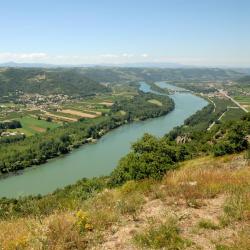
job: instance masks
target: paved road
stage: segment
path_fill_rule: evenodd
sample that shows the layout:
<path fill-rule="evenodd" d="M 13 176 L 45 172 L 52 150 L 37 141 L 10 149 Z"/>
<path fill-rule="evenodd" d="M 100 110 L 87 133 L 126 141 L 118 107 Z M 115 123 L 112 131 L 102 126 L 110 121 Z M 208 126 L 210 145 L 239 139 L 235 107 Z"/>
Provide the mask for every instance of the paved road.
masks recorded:
<path fill-rule="evenodd" d="M 247 113 L 250 112 L 239 103 L 231 97 L 225 93 L 223 89 L 219 89 L 221 90 L 217 90 L 226 97 L 228 98 L 238 106 L 245 112 Z"/>

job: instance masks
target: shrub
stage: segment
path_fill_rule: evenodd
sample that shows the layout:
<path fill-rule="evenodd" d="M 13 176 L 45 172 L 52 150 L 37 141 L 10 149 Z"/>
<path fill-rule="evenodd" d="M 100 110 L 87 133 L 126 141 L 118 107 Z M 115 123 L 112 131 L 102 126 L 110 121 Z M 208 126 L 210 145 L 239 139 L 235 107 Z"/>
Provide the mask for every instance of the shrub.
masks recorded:
<path fill-rule="evenodd" d="M 220 227 L 210 220 L 206 219 L 201 219 L 198 224 L 198 225 L 200 228 L 209 229 L 216 230 L 220 228 Z"/>
<path fill-rule="evenodd" d="M 166 222 L 160 225 L 155 225 L 152 223 L 146 231 L 142 233 L 138 233 L 134 236 L 134 240 L 135 244 L 142 248 L 157 249 L 175 250 L 179 250 L 183 249 L 189 245 L 190 245 L 190 242 L 184 239 L 179 235 L 180 231 L 174 218 L 168 218 Z"/>
<path fill-rule="evenodd" d="M 176 147 L 168 145 L 167 141 L 163 139 L 158 139 L 150 134 L 145 134 L 141 139 L 132 146 L 133 151 L 120 160 L 118 167 L 112 172 L 110 182 L 111 186 L 119 185 L 129 180 L 139 180 L 147 178 L 160 179 L 168 170 L 176 168 L 174 164 L 177 160 L 178 153 Z"/>

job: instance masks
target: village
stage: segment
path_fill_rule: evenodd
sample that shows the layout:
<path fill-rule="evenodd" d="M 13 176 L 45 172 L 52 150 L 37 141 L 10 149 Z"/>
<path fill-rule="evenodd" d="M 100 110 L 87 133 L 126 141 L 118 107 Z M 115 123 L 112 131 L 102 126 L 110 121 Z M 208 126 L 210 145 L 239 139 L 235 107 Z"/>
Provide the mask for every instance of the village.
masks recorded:
<path fill-rule="evenodd" d="M 12 129 L 4 129 L 4 131 L 0 131 L 0 137 L 30 136 L 36 133 L 40 133 L 63 125 L 65 123 L 72 122 L 76 122 L 81 119 L 92 119 L 108 113 L 113 103 L 113 96 L 104 95 L 100 96 L 95 96 L 83 98 L 74 98 L 64 94 L 46 95 L 37 94 L 19 93 L 19 97 L 15 102 L 11 101 L 3 103 L 0 103 L 0 123 L 16 120 L 20 122 L 22 126 L 20 128 Z"/>

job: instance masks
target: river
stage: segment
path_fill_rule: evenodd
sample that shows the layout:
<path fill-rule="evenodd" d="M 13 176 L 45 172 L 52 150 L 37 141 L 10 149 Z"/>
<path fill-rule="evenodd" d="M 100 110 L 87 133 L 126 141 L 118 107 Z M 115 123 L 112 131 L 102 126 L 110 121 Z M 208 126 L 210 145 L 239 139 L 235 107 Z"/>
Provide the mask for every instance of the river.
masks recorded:
<path fill-rule="evenodd" d="M 183 124 L 184 120 L 208 104 L 201 98 L 189 93 L 176 93 L 171 96 L 175 103 L 175 109 L 170 113 L 162 117 L 147 120 L 124 125 L 111 131 L 99 139 L 97 143 L 85 145 L 62 157 L 56 158 L 42 165 L 29 168 L 21 172 L 17 175 L 13 175 L 0 180 L 0 197 L 16 198 L 20 196 L 29 195 L 46 194 L 52 192 L 57 189 L 73 183 L 84 177 L 95 177 L 103 175 L 108 175 L 116 166 L 120 158 L 129 152 L 131 144 L 141 137 L 145 133 L 150 133 L 157 136 L 162 136 L 168 132 L 174 127 Z M 149 85 L 142 83 L 140 89 L 145 92 L 151 91 Z M 162 82 L 159 87 L 173 88 L 173 86 Z"/>

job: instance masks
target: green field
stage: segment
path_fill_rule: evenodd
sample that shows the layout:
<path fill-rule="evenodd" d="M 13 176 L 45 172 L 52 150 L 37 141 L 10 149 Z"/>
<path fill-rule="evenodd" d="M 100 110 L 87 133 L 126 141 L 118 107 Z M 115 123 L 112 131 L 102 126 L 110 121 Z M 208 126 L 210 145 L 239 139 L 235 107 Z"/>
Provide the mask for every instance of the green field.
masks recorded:
<path fill-rule="evenodd" d="M 113 103 L 116 99 L 120 99 L 118 98 L 111 98 L 111 96 L 102 96 L 104 97 L 100 97 L 88 98 L 84 99 L 84 101 L 79 101 L 72 103 L 68 103 L 64 105 L 63 105 L 62 109 L 71 109 L 82 112 L 92 114 L 96 114 L 96 112 L 108 113 L 110 111 L 110 107 L 102 103 L 104 102 L 108 102 Z"/>
<path fill-rule="evenodd" d="M 223 121 L 234 120 L 239 120 L 245 113 L 242 109 L 238 108 L 234 109 L 230 108 L 232 109 L 228 109 L 224 116 L 223 116 L 221 120 Z"/>
<path fill-rule="evenodd" d="M 249 111 L 250 111 L 250 96 L 237 96 L 233 98 L 237 101 L 242 105 Z"/>
<path fill-rule="evenodd" d="M 25 116 L 25 117 L 18 119 L 21 123 L 22 124 L 22 128 L 17 130 L 24 133 L 28 136 L 37 133 L 45 132 L 48 129 L 53 129 L 59 126 L 60 126 L 60 124 L 51 122 L 48 122 L 44 120 L 39 120 L 35 118 L 29 116 Z"/>
<path fill-rule="evenodd" d="M 245 102 L 250 104 L 250 96 L 237 96 L 233 98 L 239 102 Z"/>

